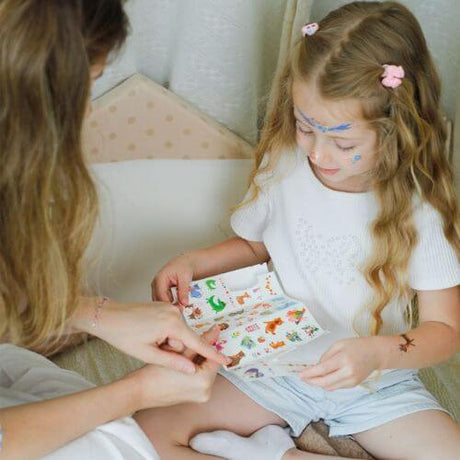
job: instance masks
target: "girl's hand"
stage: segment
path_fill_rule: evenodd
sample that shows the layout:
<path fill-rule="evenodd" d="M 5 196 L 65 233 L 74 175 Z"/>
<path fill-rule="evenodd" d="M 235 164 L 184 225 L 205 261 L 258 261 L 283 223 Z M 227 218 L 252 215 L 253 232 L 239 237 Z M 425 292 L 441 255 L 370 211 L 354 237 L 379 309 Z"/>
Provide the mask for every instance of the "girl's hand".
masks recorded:
<path fill-rule="evenodd" d="M 189 304 L 189 284 L 193 279 L 195 268 L 193 261 L 193 257 L 189 254 L 183 254 L 174 258 L 161 268 L 151 283 L 152 293 L 152 298 L 154 301 L 173 302 L 173 298 L 171 292 L 171 287 L 176 287 L 179 303 L 179 307 L 183 307 Z"/>
<path fill-rule="evenodd" d="M 208 401 L 211 393 L 211 389 L 216 377 L 217 372 L 220 366 L 214 362 L 202 359 L 201 356 L 190 350 L 186 350 L 183 354 L 182 358 L 197 362 L 196 371 L 194 375 L 188 375 L 174 370 L 159 366 L 147 365 L 125 377 L 127 379 L 132 381 L 137 395 L 137 410 L 145 409 L 155 407 L 167 406 L 189 402 L 201 403 Z M 207 343 L 208 345 L 216 342 L 219 334 L 219 328 L 215 327 L 204 334 L 200 339 Z"/>
<path fill-rule="evenodd" d="M 228 363 L 228 358 L 218 352 L 205 340 L 196 334 L 186 325 L 180 312 L 176 307 L 164 302 L 120 304 L 110 300 L 105 305 L 101 312 L 97 327 L 88 331 L 122 351 L 147 363 L 156 364 L 188 373 L 195 373 L 196 369 L 195 365 L 189 357 L 176 352 L 187 349 L 199 354 L 219 365 Z"/>
<path fill-rule="evenodd" d="M 382 358 L 382 350 L 377 337 L 363 337 L 361 338 L 353 338 L 341 340 L 337 342 L 322 356 L 317 364 L 308 368 L 300 374 L 300 378 L 307 383 L 319 386 L 329 391 L 345 388 L 351 388 L 359 384 L 367 378 L 373 371 L 381 368 Z"/>

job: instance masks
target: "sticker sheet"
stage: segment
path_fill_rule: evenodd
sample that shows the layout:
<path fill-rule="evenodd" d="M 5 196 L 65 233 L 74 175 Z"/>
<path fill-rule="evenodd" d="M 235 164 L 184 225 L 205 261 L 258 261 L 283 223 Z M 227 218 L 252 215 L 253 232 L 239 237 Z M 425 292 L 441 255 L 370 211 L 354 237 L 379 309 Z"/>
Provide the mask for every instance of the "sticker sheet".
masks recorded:
<path fill-rule="evenodd" d="M 218 324 L 221 332 L 215 348 L 233 359 L 226 369 L 246 379 L 271 377 L 298 373 L 305 368 L 304 364 L 289 364 L 279 359 L 281 355 L 313 340 L 326 332 L 317 322 L 306 305 L 286 295 L 283 291 L 275 273 L 266 271 L 257 275 L 255 283 L 242 290 L 232 290 L 226 283 L 226 274 L 216 276 L 193 282 L 189 286 L 191 304 L 184 308 L 183 314 L 188 325 L 199 334 Z"/>

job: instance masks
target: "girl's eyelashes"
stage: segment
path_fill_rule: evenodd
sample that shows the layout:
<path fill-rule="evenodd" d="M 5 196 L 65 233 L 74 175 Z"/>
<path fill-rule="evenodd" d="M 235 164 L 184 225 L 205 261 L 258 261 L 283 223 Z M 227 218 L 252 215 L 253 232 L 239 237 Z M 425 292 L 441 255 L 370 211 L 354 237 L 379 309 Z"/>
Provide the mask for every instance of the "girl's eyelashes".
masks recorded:
<path fill-rule="evenodd" d="M 306 130 L 301 127 L 299 122 L 296 122 L 296 129 L 301 133 L 307 135 L 313 134 L 313 131 L 310 130 Z"/>
<path fill-rule="evenodd" d="M 350 151 L 356 148 L 355 146 L 345 147 L 341 147 L 340 145 L 336 144 L 339 149 L 343 151 Z"/>

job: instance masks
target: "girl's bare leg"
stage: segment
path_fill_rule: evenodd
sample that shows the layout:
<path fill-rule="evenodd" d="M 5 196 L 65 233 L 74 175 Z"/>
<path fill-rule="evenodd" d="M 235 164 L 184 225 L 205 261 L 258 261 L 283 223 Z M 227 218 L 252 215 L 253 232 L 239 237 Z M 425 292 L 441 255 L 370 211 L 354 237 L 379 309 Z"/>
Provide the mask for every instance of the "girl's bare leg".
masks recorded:
<path fill-rule="evenodd" d="M 151 409 L 138 412 L 135 416 L 136 420 L 152 442 L 162 459 L 167 460 L 195 459 L 204 458 L 217 458 L 197 453 L 188 447 L 190 439 L 199 433 L 220 430 L 228 430 L 243 436 L 247 436 L 267 425 L 275 425 L 286 426 L 285 421 L 275 414 L 266 410 L 252 400 L 223 377 L 217 376 L 211 398 L 207 403 L 199 404 L 184 404 L 167 408 Z"/>
<path fill-rule="evenodd" d="M 355 439 L 372 455 L 378 458 L 405 460 L 429 460 L 436 459 L 451 460 L 458 459 L 460 454 L 460 428 L 446 413 L 436 410 L 426 410 L 407 415 L 379 427 L 354 435 Z"/>

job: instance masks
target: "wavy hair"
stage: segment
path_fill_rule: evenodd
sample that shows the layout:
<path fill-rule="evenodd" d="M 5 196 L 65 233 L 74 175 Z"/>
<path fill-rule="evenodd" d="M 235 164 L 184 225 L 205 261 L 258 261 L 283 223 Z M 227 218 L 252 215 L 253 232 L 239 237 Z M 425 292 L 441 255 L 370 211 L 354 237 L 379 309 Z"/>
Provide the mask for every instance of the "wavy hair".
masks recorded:
<path fill-rule="evenodd" d="M 128 22 L 121 0 L 0 0 L 0 313 L 0 336 L 11 342 L 32 348 L 56 342 L 64 331 L 66 322 L 75 311 L 82 281 L 82 263 L 97 217 L 97 193 L 82 152 L 82 127 L 88 106 L 91 85 L 90 67 L 123 45 L 128 32 Z"/>
<path fill-rule="evenodd" d="M 408 9 L 396 2 L 353 2 L 333 11 L 319 23 L 319 30 L 313 35 L 302 38 L 295 46 L 273 89 L 271 103 L 255 154 L 255 167 L 250 178 L 255 200 L 260 189 L 256 179 L 259 174 L 271 172 L 282 153 L 295 145 L 295 119 L 293 114 L 292 81 L 315 81 L 323 98 L 332 100 L 355 99 L 362 101 L 363 117 L 376 132 L 378 153 L 372 183 L 380 208 L 371 228 L 373 246 L 372 252 L 363 269 L 365 278 L 374 292 L 373 300 L 366 306 L 371 315 L 370 333 L 377 336 L 382 326 L 382 311 L 394 298 L 410 298 L 411 294 L 407 279 L 408 262 L 419 237 L 412 218 L 415 198 L 430 203 L 442 216 L 444 234 L 458 254 L 460 248 L 458 211 L 452 170 L 444 153 L 446 134 L 439 107 L 440 93 L 440 80 L 429 53 L 423 33 L 416 19 Z M 406 77 L 397 89 L 386 88 L 381 84 L 382 64 L 403 65 Z M 261 167 L 261 162 L 266 152 L 270 152 L 269 162 Z"/>

